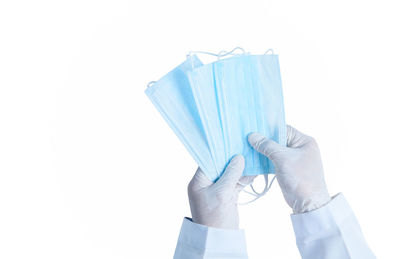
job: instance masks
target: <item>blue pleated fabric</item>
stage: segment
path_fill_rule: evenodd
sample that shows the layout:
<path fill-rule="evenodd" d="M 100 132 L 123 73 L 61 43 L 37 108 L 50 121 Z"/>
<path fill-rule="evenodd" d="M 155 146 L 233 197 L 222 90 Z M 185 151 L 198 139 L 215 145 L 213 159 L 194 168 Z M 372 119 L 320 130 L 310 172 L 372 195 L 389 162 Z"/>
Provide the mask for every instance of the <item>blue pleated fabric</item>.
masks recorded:
<path fill-rule="evenodd" d="M 274 140 L 282 145 L 286 145 L 286 129 L 281 81 L 278 57 L 277 55 L 240 55 L 198 67 L 187 72 L 196 104 L 215 165 L 220 175 L 230 158 L 237 154 L 241 154 L 245 157 L 246 165 L 243 175 L 252 175 L 274 173 L 273 166 L 266 157 L 255 151 L 248 143 L 247 136 L 253 132 L 258 132 Z"/>
<path fill-rule="evenodd" d="M 153 85 L 147 88 L 145 92 L 159 112 L 196 162 L 202 169 L 210 179 L 214 180 L 218 177 L 205 135 L 188 79 L 187 72 L 203 64 L 196 56 L 192 56 L 190 60 L 187 60 L 175 68 L 153 84 Z"/>
<path fill-rule="evenodd" d="M 245 158 L 246 164 L 243 175 L 252 175 L 274 173 L 273 165 L 266 157 L 259 154 L 247 143 L 247 135 L 253 132 L 258 132 L 286 146 L 286 129 L 281 80 L 278 57 L 277 55 L 254 55 L 244 54 L 216 61 L 209 64 L 203 65 L 196 55 L 189 56 L 187 60 L 166 75 L 146 90 L 146 93 L 161 114 L 209 179 L 216 181 L 221 175 L 230 159 L 237 154 L 242 154 Z"/>

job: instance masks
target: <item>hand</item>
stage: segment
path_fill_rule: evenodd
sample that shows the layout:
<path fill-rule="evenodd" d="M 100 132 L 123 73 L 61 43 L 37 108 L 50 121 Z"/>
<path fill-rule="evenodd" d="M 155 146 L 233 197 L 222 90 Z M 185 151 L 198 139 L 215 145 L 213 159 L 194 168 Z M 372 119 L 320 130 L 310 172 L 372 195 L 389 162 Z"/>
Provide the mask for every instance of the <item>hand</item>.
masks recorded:
<path fill-rule="evenodd" d="M 268 157 L 272 162 L 276 170 L 276 176 L 286 201 L 293 210 L 294 214 L 302 213 L 320 208 L 331 200 L 325 183 L 322 163 L 318 146 L 315 140 L 311 137 L 303 134 L 291 126 L 287 126 L 287 147 L 282 146 L 272 140 L 266 138 L 258 133 L 250 134 L 248 138 L 249 143 L 259 152 Z"/>
<path fill-rule="evenodd" d="M 239 225 L 239 218 L 237 205 L 238 195 L 243 188 L 254 180 L 255 176 L 242 176 L 245 163 L 243 156 L 237 154 L 229 163 L 220 179 L 215 184 L 207 178 L 199 167 L 188 186 L 188 193 L 193 222 L 211 227 L 230 229 L 238 229 Z"/>

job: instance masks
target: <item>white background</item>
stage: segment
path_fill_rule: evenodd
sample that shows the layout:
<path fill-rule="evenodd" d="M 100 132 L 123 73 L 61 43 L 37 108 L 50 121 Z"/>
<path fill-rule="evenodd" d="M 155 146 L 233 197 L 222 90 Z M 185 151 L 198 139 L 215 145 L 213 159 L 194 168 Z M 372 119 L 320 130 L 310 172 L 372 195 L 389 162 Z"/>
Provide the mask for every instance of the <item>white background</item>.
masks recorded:
<path fill-rule="evenodd" d="M 280 56 L 287 122 L 318 140 L 323 158 L 327 182 L 331 195 L 342 191 L 355 211 L 369 244 L 379 258 L 400 258 L 399 241 L 400 160 L 399 155 L 400 67 L 399 8 L 396 1 L 277 1 L 213 1 L 209 0 L 197 1 L 98 1 L 0 1 L 0 258 L 172 258 L 182 219 L 190 214 L 185 188 L 196 168 L 195 163 L 144 94 L 147 83 L 160 77 L 184 60 L 186 53 L 191 50 L 221 51 L 240 46 L 253 53 L 262 53 L 270 47 Z M 269 194 L 253 204 L 240 208 L 241 226 L 246 232 L 250 258 L 299 258 L 290 220 L 290 211 L 281 194 L 278 185 L 274 185 Z"/>

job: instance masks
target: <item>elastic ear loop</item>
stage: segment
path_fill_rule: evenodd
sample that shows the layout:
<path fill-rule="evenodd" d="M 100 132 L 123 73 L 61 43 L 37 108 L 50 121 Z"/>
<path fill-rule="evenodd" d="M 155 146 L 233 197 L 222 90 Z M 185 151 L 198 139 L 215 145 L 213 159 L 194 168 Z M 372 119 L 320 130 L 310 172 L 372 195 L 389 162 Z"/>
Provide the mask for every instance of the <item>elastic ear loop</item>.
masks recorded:
<path fill-rule="evenodd" d="M 237 203 L 239 205 L 246 205 L 251 203 L 257 200 L 263 196 L 268 192 L 276 178 L 276 175 L 274 175 L 274 176 L 269 184 L 268 183 L 268 174 L 264 175 L 265 182 L 265 186 L 263 191 L 260 193 L 255 190 L 252 184 L 250 185 L 252 190 L 255 193 L 252 193 L 246 190 L 244 190 L 242 191 L 253 196 L 255 196 L 255 198 L 251 200 L 250 201 Z M 239 182 L 239 184 L 243 186 L 245 186 Z"/>
<path fill-rule="evenodd" d="M 147 85 L 147 87 L 151 87 L 152 85 L 156 83 L 156 81 L 150 81 Z"/>
<path fill-rule="evenodd" d="M 269 49 L 264 53 L 264 55 L 271 54 L 269 55 L 274 55 L 274 53 L 273 49 Z"/>
<path fill-rule="evenodd" d="M 243 48 L 239 47 L 236 47 L 230 51 L 227 51 L 223 50 L 218 53 L 214 53 L 205 51 L 191 51 L 186 55 L 187 59 L 191 58 L 193 54 L 202 54 L 209 55 L 217 57 L 217 60 L 220 60 L 220 58 L 231 55 L 234 56 L 239 55 L 246 54 L 245 50 Z M 193 60 L 191 59 L 192 68 L 194 68 Z M 238 50 L 242 51 L 240 52 L 242 53 L 234 53 Z"/>

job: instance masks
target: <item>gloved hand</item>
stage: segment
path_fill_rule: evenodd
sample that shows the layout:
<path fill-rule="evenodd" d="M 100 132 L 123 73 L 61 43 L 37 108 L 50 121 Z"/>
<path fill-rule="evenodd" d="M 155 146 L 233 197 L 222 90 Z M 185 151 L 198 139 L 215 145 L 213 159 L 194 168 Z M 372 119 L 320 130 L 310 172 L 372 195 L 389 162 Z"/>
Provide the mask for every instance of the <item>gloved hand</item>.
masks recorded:
<path fill-rule="evenodd" d="M 294 214 L 302 213 L 317 209 L 328 203 L 331 199 L 326 186 L 321 158 L 318 146 L 315 140 L 311 137 L 303 134 L 291 126 L 287 126 L 287 147 L 282 146 L 272 140 L 266 138 L 258 133 L 250 134 L 248 138 L 249 143 L 259 152 L 268 157 L 272 162 L 276 170 L 276 176 L 286 201 L 293 210 Z"/>
<path fill-rule="evenodd" d="M 238 229 L 239 225 L 239 220 L 237 202 L 239 193 L 246 185 L 251 183 L 254 180 L 255 176 L 242 176 L 245 163 L 243 156 L 237 155 L 231 159 L 223 174 L 218 181 L 214 183 L 206 177 L 199 167 L 188 186 L 188 193 L 193 222 L 211 227 L 230 229 Z"/>

